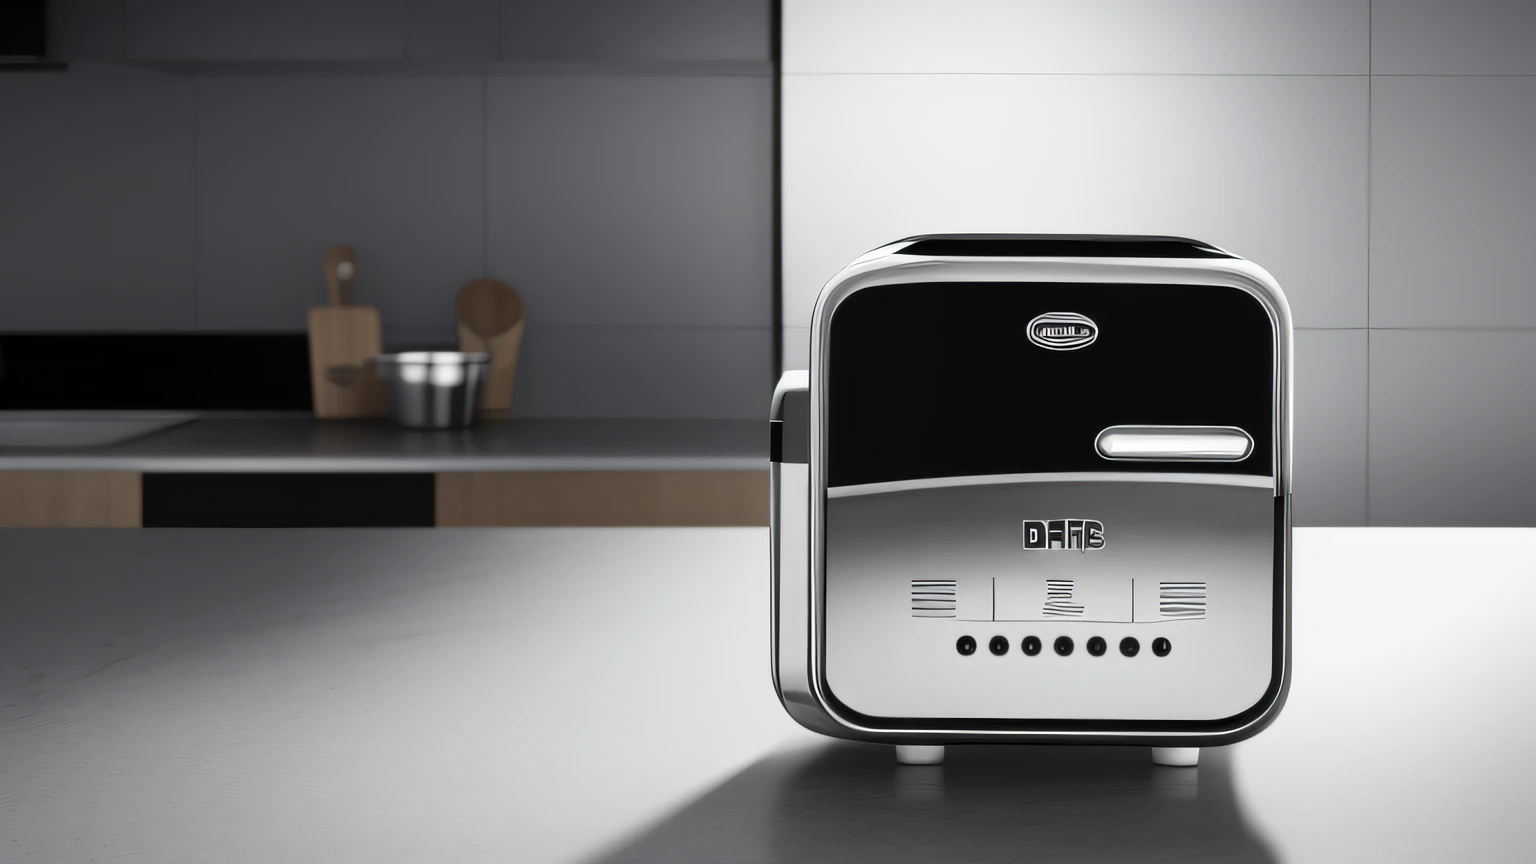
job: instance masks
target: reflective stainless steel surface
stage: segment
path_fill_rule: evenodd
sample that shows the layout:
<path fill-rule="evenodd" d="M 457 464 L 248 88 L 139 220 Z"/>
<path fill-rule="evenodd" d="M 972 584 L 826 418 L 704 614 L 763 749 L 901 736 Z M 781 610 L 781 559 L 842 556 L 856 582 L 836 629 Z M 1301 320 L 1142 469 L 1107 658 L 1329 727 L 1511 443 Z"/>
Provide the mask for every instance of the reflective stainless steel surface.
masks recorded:
<path fill-rule="evenodd" d="M 1029 483 L 1052 483 L 1066 481 L 1085 483 L 1141 483 L 1217 485 L 1272 489 L 1274 479 L 1259 475 L 1105 471 L 1101 472 L 1046 472 L 1017 474 L 967 475 L 880 482 L 843 486 L 829 486 L 826 493 L 829 499 L 893 493 L 923 489 L 953 488 L 969 486 L 1006 485 Z"/>
<path fill-rule="evenodd" d="M 16 411 L 0 413 L 0 448 L 90 448 L 113 446 L 196 420 L 197 414 L 176 412 L 96 412 L 90 411 L 54 412 Z"/>
<path fill-rule="evenodd" d="M 1057 731 L 1041 718 L 1115 721 L 1148 734 L 1141 721 L 1185 721 L 1162 734 L 1187 734 L 1196 720 L 1210 733 L 1241 725 L 1232 719 L 1268 699 L 1281 665 L 1274 662 L 1274 497 L 1269 489 L 1222 485 L 1062 482 L 933 489 L 828 500 L 824 656 L 826 689 L 842 709 L 870 716 L 865 725 L 907 730 L 923 719 L 965 741 L 973 718 L 1014 721 L 1008 732 Z M 1102 522 L 1102 547 L 1089 551 L 1022 552 L 1021 519 L 1058 515 L 1086 516 Z M 912 615 L 913 582 L 941 578 L 955 583 L 954 616 L 940 621 Z M 1116 646 L 1128 636 L 1149 647 L 1156 638 L 1172 639 L 1173 651 L 1163 658 L 1146 649 L 1132 659 L 1115 650 L 1094 658 L 1083 648 L 1094 635 Z M 1199 585 L 1199 617 L 1175 616 L 1162 601 L 1174 585 Z M 1075 652 L 1063 658 L 1048 649 L 1035 659 L 1023 656 L 1016 646 L 1027 634 L 1051 643 L 1062 636 L 1075 640 Z M 962 658 L 953 646 L 967 634 L 983 647 L 996 635 L 1011 643 L 1000 658 L 982 650 Z M 1064 723 L 1063 737 L 1090 732 Z"/>
<path fill-rule="evenodd" d="M 481 390 L 488 369 L 489 353 L 424 351 L 380 355 L 371 361 L 378 375 L 389 384 L 391 416 L 399 426 L 416 429 L 457 429 L 467 427 L 473 423 L 477 415 Z"/>
<path fill-rule="evenodd" d="M 1262 736 L 1204 753 L 1198 769 L 1158 769 L 1143 748 L 951 747 L 944 766 L 900 768 L 886 746 L 829 741 L 797 728 L 765 685 L 767 605 L 767 529 L 332 530 L 253 531 L 0 531 L 0 860 L 14 861 L 295 862 L 663 862 L 954 864 L 980 861 L 1471 862 L 1527 862 L 1536 843 L 1536 745 L 1528 719 L 1536 713 L 1536 661 L 1527 630 L 1536 595 L 1536 532 L 1528 529 L 1300 529 L 1295 532 L 1295 684 L 1283 715 Z M 1482 608 L 1447 607 L 1447 576 L 1472 577 Z"/>

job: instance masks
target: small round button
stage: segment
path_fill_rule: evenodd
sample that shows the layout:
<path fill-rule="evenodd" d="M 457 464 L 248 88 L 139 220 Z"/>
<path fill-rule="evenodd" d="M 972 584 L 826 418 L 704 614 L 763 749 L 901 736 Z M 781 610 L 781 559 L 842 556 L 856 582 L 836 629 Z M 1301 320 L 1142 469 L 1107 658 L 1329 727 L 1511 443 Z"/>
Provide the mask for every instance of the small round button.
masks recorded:
<path fill-rule="evenodd" d="M 968 635 L 959 638 L 956 643 L 956 649 L 961 655 L 968 656 L 975 652 L 977 645 L 975 639 Z"/>
<path fill-rule="evenodd" d="M 1056 653 L 1061 656 L 1068 656 L 1073 652 L 1074 646 L 1073 640 L 1069 637 L 1065 636 L 1060 636 L 1055 641 L 1053 646 Z"/>
<path fill-rule="evenodd" d="M 1121 640 L 1119 647 L 1122 654 L 1127 657 L 1136 657 L 1140 649 L 1139 641 L 1133 637 L 1126 637 Z"/>
<path fill-rule="evenodd" d="M 1167 638 L 1159 637 L 1152 641 L 1152 652 L 1159 657 L 1166 657 L 1171 651 L 1171 643 Z"/>
<path fill-rule="evenodd" d="M 1020 646 L 1023 653 L 1028 656 L 1034 656 L 1040 653 L 1042 646 L 1040 639 L 1032 635 L 1024 637 L 1021 641 Z"/>
<path fill-rule="evenodd" d="M 1086 650 L 1093 656 L 1103 656 L 1107 649 L 1106 641 L 1102 637 L 1094 636 L 1089 639 L 1086 643 Z"/>
<path fill-rule="evenodd" d="M 990 651 L 995 655 L 1000 656 L 1006 654 L 1009 648 L 1009 641 L 1004 637 L 1000 635 L 994 637 L 990 640 L 989 647 Z"/>

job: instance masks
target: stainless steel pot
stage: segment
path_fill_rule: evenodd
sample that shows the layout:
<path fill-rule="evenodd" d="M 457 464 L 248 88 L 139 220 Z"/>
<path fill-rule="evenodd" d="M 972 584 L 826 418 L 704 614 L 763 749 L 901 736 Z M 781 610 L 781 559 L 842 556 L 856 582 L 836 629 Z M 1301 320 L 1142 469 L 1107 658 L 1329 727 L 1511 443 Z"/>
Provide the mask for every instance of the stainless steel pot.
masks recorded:
<path fill-rule="evenodd" d="M 484 353 L 422 351 L 380 355 L 372 360 L 377 376 L 389 384 L 392 416 L 398 425 L 417 429 L 454 429 L 470 426 L 476 417 L 490 357 Z"/>

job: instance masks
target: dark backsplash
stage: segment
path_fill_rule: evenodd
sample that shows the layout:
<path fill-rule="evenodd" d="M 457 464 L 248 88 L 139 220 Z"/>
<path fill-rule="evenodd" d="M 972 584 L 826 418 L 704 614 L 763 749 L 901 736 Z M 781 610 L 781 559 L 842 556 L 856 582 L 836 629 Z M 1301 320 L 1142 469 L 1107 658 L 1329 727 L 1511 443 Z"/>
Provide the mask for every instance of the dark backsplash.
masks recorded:
<path fill-rule="evenodd" d="M 0 410 L 140 409 L 189 410 L 309 410 L 312 406 L 307 337 L 302 333 L 254 334 L 181 333 L 173 334 L 0 334 Z"/>

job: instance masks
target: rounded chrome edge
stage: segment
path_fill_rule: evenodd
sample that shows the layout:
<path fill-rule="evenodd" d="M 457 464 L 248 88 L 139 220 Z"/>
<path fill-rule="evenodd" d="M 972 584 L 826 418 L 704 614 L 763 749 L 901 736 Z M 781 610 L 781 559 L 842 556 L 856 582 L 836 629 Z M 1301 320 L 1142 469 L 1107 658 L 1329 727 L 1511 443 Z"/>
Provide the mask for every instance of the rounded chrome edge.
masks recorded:
<path fill-rule="evenodd" d="M 986 485 L 1091 482 L 1170 483 L 1258 488 L 1271 488 L 1274 480 L 1269 476 L 1259 475 L 1179 472 L 1104 472 L 1053 472 L 960 476 L 877 482 L 864 484 L 826 487 L 826 496 L 831 499 L 922 490 Z"/>
<path fill-rule="evenodd" d="M 780 414 L 785 395 L 789 392 L 809 389 L 809 370 L 785 370 L 780 376 L 771 399 L 769 416 L 776 419 Z"/>
<path fill-rule="evenodd" d="M 959 258 L 908 256 L 892 261 L 893 253 L 922 238 L 912 237 L 876 248 L 852 262 L 824 285 L 812 309 L 808 378 L 810 409 L 810 637 L 809 702 L 794 709 L 781 691 L 781 703 L 802 726 L 835 737 L 878 742 L 1052 742 L 1219 745 L 1245 740 L 1271 724 L 1286 700 L 1290 683 L 1291 510 L 1291 472 L 1293 323 L 1288 302 L 1277 281 L 1265 269 L 1245 259 Z M 1234 728 L 1214 731 L 1125 732 L 932 730 L 874 729 L 860 726 L 833 709 L 825 691 L 823 645 L 825 621 L 820 602 L 824 572 L 826 478 L 824 413 L 827 328 L 838 305 L 854 292 L 879 285 L 943 280 L 946 270 L 962 267 L 966 281 L 1136 282 L 1238 288 L 1257 298 L 1271 319 L 1274 356 L 1274 404 L 1276 449 L 1271 462 L 1275 497 L 1285 499 L 1285 535 L 1283 539 L 1283 616 L 1281 678 L 1276 693 L 1254 718 Z M 809 710 L 815 717 L 800 716 Z"/>

